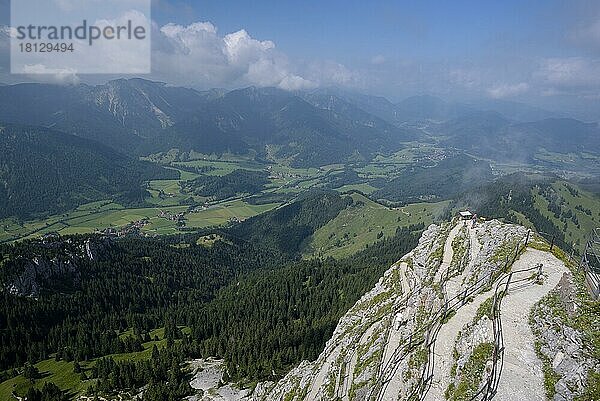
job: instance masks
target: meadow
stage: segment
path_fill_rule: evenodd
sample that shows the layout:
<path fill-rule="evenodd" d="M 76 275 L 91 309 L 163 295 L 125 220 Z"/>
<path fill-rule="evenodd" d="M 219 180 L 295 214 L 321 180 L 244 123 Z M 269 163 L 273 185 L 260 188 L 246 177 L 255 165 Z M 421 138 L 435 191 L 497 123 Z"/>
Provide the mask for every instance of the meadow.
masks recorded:
<path fill-rule="evenodd" d="M 14 399 L 12 393 L 22 397 L 32 385 L 40 390 L 47 381 L 56 384 L 62 391 L 67 391 L 69 395 L 74 396 L 83 395 L 88 387 L 95 383 L 94 379 L 84 379 L 91 376 L 90 371 L 96 363 L 97 359 L 92 359 L 88 361 L 78 361 L 83 373 L 74 373 L 74 366 L 75 362 L 62 360 L 56 361 L 52 354 L 50 358 L 39 362 L 34 365 L 39 371 L 41 377 L 33 382 L 20 374 L 10 379 L 0 383 L 0 400 L 7 400 Z M 149 332 L 150 338 L 155 340 L 142 343 L 144 350 L 137 352 L 106 355 L 116 361 L 130 361 L 149 360 L 152 354 L 152 348 L 155 346 L 160 349 L 166 347 L 167 342 L 164 336 L 164 328 L 159 328 Z M 118 334 L 122 338 L 133 335 L 133 331 L 130 330 Z M 179 326 L 183 333 L 189 334 L 191 330 L 187 327 Z"/>
<path fill-rule="evenodd" d="M 418 203 L 396 208 L 391 208 L 373 201 L 358 193 L 352 193 L 354 204 L 344 210 L 335 218 L 315 232 L 303 253 L 306 258 L 315 256 L 324 257 L 330 256 L 337 258 L 351 255 L 384 238 L 393 236 L 398 228 L 422 223 L 427 226 L 435 221 L 444 211 L 449 202 L 429 203 Z"/>

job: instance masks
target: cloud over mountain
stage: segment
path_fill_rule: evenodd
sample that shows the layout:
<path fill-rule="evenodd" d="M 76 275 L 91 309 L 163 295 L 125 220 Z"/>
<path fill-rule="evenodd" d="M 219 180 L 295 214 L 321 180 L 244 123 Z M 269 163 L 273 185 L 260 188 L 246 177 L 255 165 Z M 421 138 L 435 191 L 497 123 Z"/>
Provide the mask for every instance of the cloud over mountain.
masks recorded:
<path fill-rule="evenodd" d="M 269 40 L 259 40 L 252 37 L 243 29 L 223 36 L 219 35 L 217 28 L 211 22 L 197 22 L 186 26 L 170 23 L 160 27 L 155 26 L 153 61 L 153 75 L 171 82 L 199 86 L 228 86 L 245 85 L 272 86 L 290 90 L 313 88 L 316 83 L 294 72 L 285 55 L 277 50 L 275 43 Z"/>
<path fill-rule="evenodd" d="M 600 61 L 593 59 L 581 57 L 570 57 L 568 58 L 553 58 L 544 60 L 536 74 L 536 77 L 546 89 L 548 94 L 574 94 L 578 96 L 600 96 Z"/>
<path fill-rule="evenodd" d="M 518 95 L 524 93 L 529 89 L 529 84 L 523 82 L 515 84 L 504 84 L 493 87 L 487 90 L 490 97 L 498 99 Z"/>

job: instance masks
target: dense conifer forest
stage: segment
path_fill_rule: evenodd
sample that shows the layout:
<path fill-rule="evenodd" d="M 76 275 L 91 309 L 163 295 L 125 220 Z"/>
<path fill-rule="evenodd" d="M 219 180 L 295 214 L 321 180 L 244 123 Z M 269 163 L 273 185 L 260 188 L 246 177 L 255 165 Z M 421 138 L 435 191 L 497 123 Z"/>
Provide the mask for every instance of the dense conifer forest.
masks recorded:
<path fill-rule="evenodd" d="M 182 191 L 185 193 L 191 193 L 202 196 L 211 197 L 218 200 L 230 198 L 244 193 L 249 194 L 259 193 L 269 181 L 266 172 L 237 169 L 230 173 L 223 176 L 215 176 L 203 175 L 195 179 L 182 184 Z"/>
<path fill-rule="evenodd" d="M 387 267 L 414 246 L 424 226 L 420 225 L 398 230 L 394 236 L 376 243 L 348 259 L 298 260 L 299 246 L 306 234 L 323 225 L 351 202 L 351 198 L 329 193 L 319 193 L 288 206 L 262 215 L 221 233 L 221 239 L 208 246 L 197 245 L 198 234 L 152 239 L 133 237 L 109 240 L 99 236 L 56 237 L 1 246 L 2 274 L 0 278 L 4 286 L 17 282 L 31 267 L 31 254 L 51 272 L 37 283 L 39 287 L 35 296 L 17 296 L 4 290 L 0 318 L 0 367 L 6 379 L 18 368 L 49 358 L 76 362 L 99 358 L 88 376 L 98 381 L 89 391 L 93 393 L 137 388 L 150 383 L 145 400 L 160 400 L 188 394 L 189 387 L 181 370 L 182 362 L 190 358 L 216 356 L 226 359 L 228 378 L 245 380 L 274 379 L 303 359 L 314 359 L 323 348 L 341 315 L 373 285 Z M 151 330 L 164 326 L 167 349 L 153 349 L 150 360 L 116 362 L 106 355 L 141 351 Z M 32 399 L 45 399 L 56 390 L 50 385 L 31 394 Z M 272 227 L 264 242 L 255 240 L 265 235 L 268 227 Z M 68 269 L 55 268 L 63 265 L 72 266 Z M 129 336 L 118 335 L 129 330 Z"/>

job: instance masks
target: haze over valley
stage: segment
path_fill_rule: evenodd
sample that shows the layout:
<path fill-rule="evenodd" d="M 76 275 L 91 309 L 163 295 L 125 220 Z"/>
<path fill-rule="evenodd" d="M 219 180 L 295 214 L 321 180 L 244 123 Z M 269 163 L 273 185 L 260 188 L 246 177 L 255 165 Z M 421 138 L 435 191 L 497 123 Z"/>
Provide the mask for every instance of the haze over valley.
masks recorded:
<path fill-rule="evenodd" d="M 230 9 L 219 2 L 153 1 L 151 74 L 87 74 L 36 67 L 27 75 L 8 73 L 9 22 L 4 20 L 0 40 L 0 148 L 0 400 L 139 400 L 144 401 L 291 400 L 599 400 L 600 391 L 600 87 L 597 79 L 600 9 L 592 2 L 484 5 L 467 2 L 454 5 L 306 3 L 311 12 L 297 10 L 297 5 L 260 3 Z M 75 5 L 60 1 L 56 5 L 67 12 Z"/>

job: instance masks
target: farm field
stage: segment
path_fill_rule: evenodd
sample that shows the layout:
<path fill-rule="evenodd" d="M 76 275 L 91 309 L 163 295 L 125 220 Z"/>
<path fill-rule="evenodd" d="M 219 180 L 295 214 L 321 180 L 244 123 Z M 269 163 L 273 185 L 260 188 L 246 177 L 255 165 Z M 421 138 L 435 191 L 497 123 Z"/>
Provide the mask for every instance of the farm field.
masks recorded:
<path fill-rule="evenodd" d="M 543 150 L 537 153 L 535 156 L 536 161 L 540 164 L 552 170 L 570 170 L 574 172 L 582 171 L 586 171 L 588 176 L 597 176 L 600 172 L 600 157 L 593 154 L 584 152 L 576 153 L 556 153 Z"/>
<path fill-rule="evenodd" d="M 39 236 L 55 232 L 63 235 L 79 233 L 91 233 L 108 228 L 119 228 L 134 222 L 146 219 L 147 223 L 143 226 L 141 231 L 150 235 L 162 235 L 179 233 L 177 222 L 158 216 L 162 211 L 175 214 L 187 211 L 188 207 L 184 206 L 143 208 L 134 208 L 128 209 L 113 203 L 113 208 L 102 210 L 91 209 L 91 211 L 79 210 L 67 214 L 41 221 L 28 222 L 22 225 L 13 221 L 2 222 L 4 229 L 0 234 L 0 241 L 8 241 Z M 186 214 L 187 228 L 202 228 L 226 224 L 232 219 L 242 220 L 264 212 L 278 206 L 279 202 L 260 205 L 252 205 L 240 200 L 235 200 L 211 206 L 204 210 Z"/>
<path fill-rule="evenodd" d="M 336 188 L 336 191 L 344 193 L 345 192 L 355 191 L 359 191 L 364 193 L 366 194 L 370 194 L 378 189 L 366 183 L 361 183 L 363 184 L 352 184 L 341 186 L 343 187 Z"/>
<path fill-rule="evenodd" d="M 231 161 L 211 160 L 192 160 L 194 161 L 178 162 L 171 163 L 173 167 L 184 166 L 182 167 L 201 168 L 205 168 L 206 170 L 205 174 L 220 176 L 228 174 L 237 169 L 243 169 L 256 171 L 263 170 L 265 166 L 262 164 L 248 160 Z"/>
<path fill-rule="evenodd" d="M 226 223 L 231 219 L 244 220 L 255 215 L 263 213 L 280 205 L 279 203 L 271 203 L 259 205 L 252 205 L 240 200 L 234 200 L 236 201 L 226 202 L 195 213 L 191 213 L 187 215 L 187 227 L 192 228 L 202 228 L 221 225 Z"/>
<path fill-rule="evenodd" d="M 199 177 L 200 173 L 191 172 L 186 168 L 197 168 L 205 175 L 222 176 L 238 169 L 245 169 L 254 171 L 265 170 L 269 175 L 269 182 L 261 193 L 248 196 L 279 195 L 288 198 L 311 189 L 325 188 L 343 192 L 360 191 L 368 195 L 378 189 L 370 179 L 392 178 L 396 173 L 412 163 L 428 160 L 437 156 L 439 150 L 433 147 L 421 147 L 402 150 L 388 156 L 378 156 L 373 162 L 344 165 L 330 165 L 319 168 L 297 168 L 275 163 L 267 164 L 242 156 L 225 155 L 221 157 L 193 154 L 190 160 L 178 161 L 174 155 L 153 156 L 145 159 L 162 163 L 165 167 L 179 170 L 180 179 L 152 180 L 147 183 L 146 189 L 150 195 L 141 207 L 126 207 L 109 199 L 85 204 L 69 212 L 23 222 L 12 218 L 0 220 L 0 242 L 8 242 L 28 238 L 32 238 L 55 232 L 60 234 L 91 233 L 109 229 L 118 230 L 136 222 L 141 232 L 150 235 L 166 235 L 180 232 L 177 219 L 168 219 L 169 215 L 185 214 L 185 225 L 187 230 L 199 229 L 227 224 L 231 221 L 243 220 L 281 205 L 281 199 L 268 200 L 263 204 L 250 204 L 243 197 L 216 202 L 208 198 L 181 191 L 181 183 Z M 361 181 L 348 182 L 340 181 L 334 186 L 329 182 L 345 170 L 357 172 Z M 349 242 L 347 251 L 352 252 L 373 241 L 370 234 Z M 383 226 L 398 217 L 403 218 L 404 213 L 397 211 L 378 224 Z M 383 231 L 385 235 L 394 230 L 400 224 L 392 224 Z M 437 210 L 437 207 L 425 204 L 423 208 Z M 423 215 L 422 222 L 431 221 L 430 217 Z M 380 218 L 385 213 L 379 210 L 376 219 Z M 159 215 L 164 211 L 168 218 Z"/>

